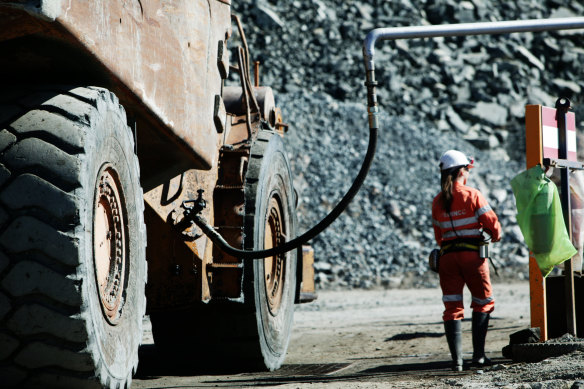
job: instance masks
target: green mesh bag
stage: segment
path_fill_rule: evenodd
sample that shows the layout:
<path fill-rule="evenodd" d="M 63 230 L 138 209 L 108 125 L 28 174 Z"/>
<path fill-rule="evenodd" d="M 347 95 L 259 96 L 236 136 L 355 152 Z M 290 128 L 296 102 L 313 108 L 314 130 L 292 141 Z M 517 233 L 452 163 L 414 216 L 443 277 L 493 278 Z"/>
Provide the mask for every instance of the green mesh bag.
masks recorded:
<path fill-rule="evenodd" d="M 544 277 L 550 273 L 554 266 L 560 264 L 575 255 L 577 251 L 571 242 L 564 222 L 561 204 L 556 185 L 546 177 L 542 167 L 538 165 L 521 173 L 512 179 L 511 184 L 516 201 L 517 213 L 517 221 L 529 250 L 532 252 Z"/>

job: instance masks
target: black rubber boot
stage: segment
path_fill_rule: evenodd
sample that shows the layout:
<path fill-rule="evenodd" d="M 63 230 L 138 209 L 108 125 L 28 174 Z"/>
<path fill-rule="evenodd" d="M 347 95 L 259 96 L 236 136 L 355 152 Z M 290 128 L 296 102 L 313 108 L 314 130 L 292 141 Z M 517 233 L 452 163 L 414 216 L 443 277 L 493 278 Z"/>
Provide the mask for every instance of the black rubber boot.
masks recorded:
<path fill-rule="evenodd" d="M 479 367 L 492 365 L 490 359 L 486 357 L 484 349 L 490 315 L 487 313 L 473 312 L 472 317 L 472 332 L 473 350 L 472 365 Z"/>
<path fill-rule="evenodd" d="M 453 371 L 463 371 L 462 346 L 462 339 L 461 320 L 450 320 L 444 322 L 444 327 L 447 340 L 453 362 Z"/>

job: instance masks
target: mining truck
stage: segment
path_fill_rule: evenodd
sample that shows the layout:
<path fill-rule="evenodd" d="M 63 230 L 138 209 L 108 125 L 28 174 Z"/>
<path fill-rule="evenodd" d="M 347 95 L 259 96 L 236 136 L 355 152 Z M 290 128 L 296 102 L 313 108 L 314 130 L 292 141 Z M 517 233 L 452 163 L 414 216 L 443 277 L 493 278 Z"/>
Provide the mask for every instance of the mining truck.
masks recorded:
<path fill-rule="evenodd" d="M 238 256 L 236 251 L 226 251 L 212 241 L 213 234 L 238 251 L 272 250 L 295 238 L 297 196 L 284 143 L 287 127 L 270 88 L 259 84 L 259 64 L 252 61 L 240 21 L 231 12 L 231 0 L 0 0 L 0 341 L 0 387 L 128 388 L 137 366 L 145 315 L 149 315 L 156 347 L 165 357 L 193 364 L 205 362 L 244 369 L 277 369 L 282 364 L 289 342 L 295 303 L 314 300 L 313 251 L 305 246 L 259 258 Z"/>

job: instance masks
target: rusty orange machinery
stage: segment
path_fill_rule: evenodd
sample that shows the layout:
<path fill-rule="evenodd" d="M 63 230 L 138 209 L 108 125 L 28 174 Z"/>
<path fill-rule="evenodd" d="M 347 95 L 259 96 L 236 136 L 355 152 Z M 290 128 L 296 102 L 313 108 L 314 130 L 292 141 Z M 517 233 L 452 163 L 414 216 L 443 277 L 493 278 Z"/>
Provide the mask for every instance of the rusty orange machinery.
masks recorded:
<path fill-rule="evenodd" d="M 530 252 L 529 265 L 530 295 L 531 327 L 540 328 L 542 341 L 561 336 L 567 332 L 574 334 L 584 332 L 584 309 L 578 308 L 583 290 L 581 272 L 574 272 L 573 265 L 574 257 L 564 263 L 564 273 L 560 276 L 550 276 L 544 278 L 533 256 Z M 528 169 L 537 165 L 546 166 L 549 160 L 558 160 L 559 140 L 558 142 L 560 128 L 556 114 L 556 109 L 539 105 L 526 105 L 526 165 Z M 566 114 L 565 122 L 567 137 L 566 136 L 567 161 L 577 164 L 575 114 L 570 112 Z"/>
<path fill-rule="evenodd" d="M 171 2 L 159 0 L 125 1 L 79 1 L 45 0 L 38 2 L 2 0 L 0 4 L 0 20 L 4 28 L 0 32 L 0 68 L 4 74 L 10 74 L 10 82 L 47 82 L 102 86 L 115 93 L 129 116 L 136 124 L 142 185 L 146 192 L 190 168 L 209 170 L 215 167 L 222 135 L 213 120 L 218 115 L 216 101 L 221 98 L 223 81 L 229 70 L 227 42 L 232 33 L 230 0 L 200 0 Z"/>
<path fill-rule="evenodd" d="M 213 299 L 240 301 L 243 296 L 242 281 L 243 261 L 225 253 L 213 246 L 207 237 L 198 233 L 194 226 L 181 224 L 182 216 L 180 210 L 181 201 L 197 197 L 197 191 L 203 188 L 213 196 L 212 206 L 204 210 L 204 217 L 211 222 L 228 243 L 234 247 L 242 247 L 244 231 L 245 174 L 249 158 L 250 147 L 224 147 L 220 149 L 218 169 L 205 172 L 191 170 L 146 194 L 146 219 L 148 239 L 147 256 L 149 260 L 149 274 L 147 293 L 149 311 L 175 308 Z M 314 253 L 308 245 L 299 250 L 297 295 L 296 302 L 312 301 L 315 297 L 314 272 Z M 229 144 L 241 143 L 236 137 L 247 137 L 246 123 L 242 116 L 228 115 L 232 137 Z M 262 106 L 266 100 L 259 99 Z"/>
<path fill-rule="evenodd" d="M 46 0 L 36 3 L 17 0 L 1 0 L 0 5 L 0 21 L 4 27 L 0 32 L 0 73 L 10 75 L 10 82 L 17 84 L 43 82 L 101 86 L 115 93 L 126 111 L 137 142 L 141 182 L 145 195 L 145 218 L 148 236 L 147 257 L 149 264 L 148 300 L 150 309 L 175 307 L 220 297 L 237 298 L 241 288 L 241 262 L 216 251 L 206 237 L 196 236 L 196 231 L 178 230 L 182 201 L 194 199 L 201 188 L 213 202 L 202 215 L 218 229 L 231 244 L 241 247 L 241 231 L 240 208 L 243 202 L 242 176 L 250 149 L 225 147 L 250 138 L 249 116 L 240 110 L 244 86 L 232 88 L 223 86 L 231 71 L 244 72 L 243 63 L 230 67 L 226 44 L 233 34 L 230 0 L 199 0 L 171 2 L 159 0 L 123 1 L 78 1 Z M 270 88 L 262 88 L 257 81 L 255 87 L 247 86 L 254 96 L 260 116 L 279 129 L 285 128 Z M 305 255 L 305 266 L 311 268 L 310 255 Z M 314 285 L 313 280 L 305 280 L 302 285 Z"/>

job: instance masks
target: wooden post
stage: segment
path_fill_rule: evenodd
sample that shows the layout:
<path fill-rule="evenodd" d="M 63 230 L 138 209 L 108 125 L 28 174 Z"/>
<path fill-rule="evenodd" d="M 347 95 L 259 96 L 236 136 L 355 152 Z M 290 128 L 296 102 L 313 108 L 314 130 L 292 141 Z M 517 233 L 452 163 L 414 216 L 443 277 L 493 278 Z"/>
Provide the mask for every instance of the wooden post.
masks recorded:
<path fill-rule="evenodd" d="M 547 341 L 547 323 L 546 300 L 545 281 L 534 257 L 530 253 L 529 264 L 530 300 L 531 324 L 533 328 L 540 327 L 540 341 Z M 543 157 L 542 124 L 541 105 L 526 105 L 526 168 L 529 169 L 539 164 L 543 166 Z"/>

